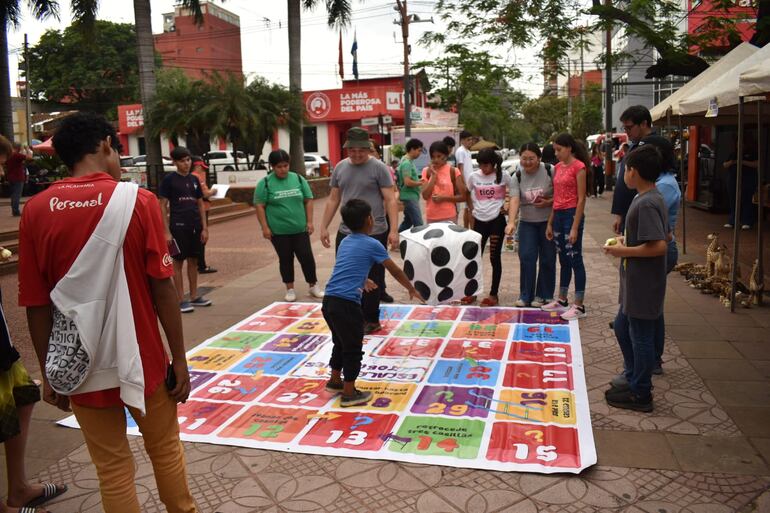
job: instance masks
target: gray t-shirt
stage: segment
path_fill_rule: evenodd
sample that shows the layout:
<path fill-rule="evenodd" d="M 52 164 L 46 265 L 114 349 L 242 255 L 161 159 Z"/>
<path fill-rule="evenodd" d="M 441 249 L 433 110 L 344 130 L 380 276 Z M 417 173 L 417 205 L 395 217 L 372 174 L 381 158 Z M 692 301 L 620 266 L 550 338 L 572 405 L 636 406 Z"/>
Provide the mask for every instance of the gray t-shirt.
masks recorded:
<path fill-rule="evenodd" d="M 384 233 L 388 229 L 383 197 L 381 189 L 394 186 L 388 166 L 376 159 L 370 158 L 365 164 L 357 165 L 351 164 L 348 158 L 339 162 L 333 171 L 330 183 L 331 187 L 339 188 L 341 199 L 341 205 L 354 198 L 363 200 L 369 203 L 372 209 L 372 215 L 374 219 L 373 235 Z M 338 230 L 345 234 L 352 233 L 342 222 Z"/>
<path fill-rule="evenodd" d="M 517 176 L 517 172 L 513 172 L 511 183 L 511 197 L 520 197 L 520 203 L 519 216 L 521 221 L 530 222 L 543 222 L 547 221 L 552 209 L 551 206 L 539 208 L 532 205 L 539 198 L 553 198 L 553 182 L 552 177 L 554 172 L 552 166 L 549 174 L 545 164 L 541 162 L 538 170 L 534 173 L 530 174 L 517 166 L 517 171 L 520 171 L 520 182 Z"/>
<path fill-rule="evenodd" d="M 630 317 L 649 320 L 657 319 L 663 312 L 666 284 L 666 254 L 655 257 L 642 257 L 622 258 L 620 265 L 620 303 L 625 314 Z M 665 204 L 662 196 L 656 188 L 641 195 L 637 194 L 633 199 L 626 218 L 625 236 L 626 245 L 630 247 L 638 246 L 648 241 L 665 240 L 668 226 Z"/>

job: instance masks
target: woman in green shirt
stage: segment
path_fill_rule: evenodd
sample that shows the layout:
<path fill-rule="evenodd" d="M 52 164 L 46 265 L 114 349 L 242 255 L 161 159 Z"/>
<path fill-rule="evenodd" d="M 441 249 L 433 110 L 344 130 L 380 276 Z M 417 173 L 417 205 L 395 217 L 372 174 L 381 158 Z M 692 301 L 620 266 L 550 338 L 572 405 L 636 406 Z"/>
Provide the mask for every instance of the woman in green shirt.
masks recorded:
<path fill-rule="evenodd" d="M 314 232 L 313 221 L 312 193 L 306 180 L 301 176 L 289 170 L 290 157 L 286 151 L 280 149 L 270 153 L 268 159 L 273 171 L 258 183 L 254 195 L 254 202 L 264 238 L 271 241 L 278 255 L 280 273 L 287 290 L 285 300 L 289 302 L 295 301 L 297 296 L 294 287 L 294 256 L 299 261 L 306 281 L 309 285 L 309 294 L 316 298 L 322 298 L 324 293 L 317 283 L 315 262 L 309 237 Z"/>

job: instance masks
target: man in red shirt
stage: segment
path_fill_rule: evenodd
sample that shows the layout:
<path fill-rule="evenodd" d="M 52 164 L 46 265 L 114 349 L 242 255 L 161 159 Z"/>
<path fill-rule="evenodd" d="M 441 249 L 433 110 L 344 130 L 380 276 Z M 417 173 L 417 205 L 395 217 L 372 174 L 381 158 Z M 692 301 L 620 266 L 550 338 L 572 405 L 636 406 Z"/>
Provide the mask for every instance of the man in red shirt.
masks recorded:
<path fill-rule="evenodd" d="M 20 201 L 26 179 L 26 174 L 25 163 L 33 159 L 32 151 L 26 146 L 22 147 L 19 143 L 13 143 L 14 152 L 6 159 L 4 176 L 9 183 L 11 190 L 11 200 L 12 216 L 21 216 Z"/>
<path fill-rule="evenodd" d="M 65 396 L 55 392 L 45 378 L 45 365 L 53 319 L 50 293 L 70 269 L 100 220 L 120 177 L 119 144 L 114 128 L 102 117 L 91 113 L 76 113 L 64 119 L 52 141 L 57 153 L 72 172 L 72 177 L 57 182 L 28 201 L 20 223 L 19 304 L 27 308 L 28 325 L 44 378 L 43 399 L 67 412 L 71 406 L 82 430 L 99 478 L 103 510 L 108 513 L 140 513 L 134 480 L 134 463 L 127 439 L 125 409 L 117 388 Z M 152 193 L 140 188 L 123 245 L 124 269 L 130 297 L 133 317 L 144 377 L 146 416 L 131 406 L 130 411 L 144 437 L 145 447 L 152 461 L 160 498 L 170 513 L 195 513 L 196 507 L 188 488 L 183 449 L 179 437 L 176 403 L 185 401 L 191 390 L 176 292 L 172 281 L 173 269 L 165 239 L 158 200 Z M 172 356 L 173 378 L 168 389 L 165 383 L 168 361 L 158 329 L 158 317 L 164 329 Z"/>

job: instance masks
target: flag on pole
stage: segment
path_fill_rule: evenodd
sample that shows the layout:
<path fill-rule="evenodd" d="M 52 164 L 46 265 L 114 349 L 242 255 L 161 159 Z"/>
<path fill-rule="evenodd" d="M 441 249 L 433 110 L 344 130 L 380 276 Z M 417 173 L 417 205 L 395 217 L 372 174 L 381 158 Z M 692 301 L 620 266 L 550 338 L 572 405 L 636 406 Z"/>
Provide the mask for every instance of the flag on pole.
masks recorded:
<path fill-rule="evenodd" d="M 354 31 L 354 41 L 351 50 L 351 54 L 353 57 L 353 75 L 357 81 L 359 77 L 358 69 L 357 54 L 358 45 L 357 44 L 357 37 Z"/>
<path fill-rule="evenodd" d="M 339 38 L 338 61 L 338 67 L 339 73 L 341 80 L 344 80 L 343 52 L 342 37 L 341 30 L 340 32 Z"/>

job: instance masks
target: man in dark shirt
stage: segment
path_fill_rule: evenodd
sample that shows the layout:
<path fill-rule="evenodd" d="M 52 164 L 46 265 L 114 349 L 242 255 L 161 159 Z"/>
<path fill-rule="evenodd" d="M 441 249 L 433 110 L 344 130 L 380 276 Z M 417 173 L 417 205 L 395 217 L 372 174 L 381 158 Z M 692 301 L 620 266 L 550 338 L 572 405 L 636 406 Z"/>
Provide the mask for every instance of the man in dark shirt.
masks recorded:
<path fill-rule="evenodd" d="M 201 245 L 206 243 L 208 238 L 207 223 L 200 184 L 197 178 L 191 174 L 192 156 L 187 148 L 177 147 L 170 153 L 177 170 L 164 178 L 159 187 L 160 202 L 162 215 L 167 231 L 166 237 L 169 244 L 169 253 L 174 260 L 174 279 L 180 303 L 180 312 L 187 313 L 194 311 L 195 306 L 211 306 L 211 301 L 198 294 L 197 286 L 198 272 L 198 256 Z M 187 260 L 187 271 L 190 293 L 189 301 L 184 298 L 183 271 L 184 260 Z"/>
<path fill-rule="evenodd" d="M 33 159 L 32 151 L 26 146 L 22 147 L 19 143 L 13 143 L 13 153 L 7 159 L 5 163 L 5 179 L 9 182 L 11 190 L 11 200 L 12 216 L 21 216 L 20 201 L 26 179 L 26 174 L 25 163 Z"/>
<path fill-rule="evenodd" d="M 673 147 L 668 139 L 658 135 L 653 131 L 651 115 L 648 109 L 641 105 L 628 107 L 621 115 L 620 119 L 629 138 L 629 146 L 626 156 L 635 148 L 644 144 L 652 144 L 660 151 L 662 158 L 662 171 L 667 171 L 675 168 L 675 159 Z M 613 215 L 613 229 L 616 234 L 622 234 L 625 227 L 625 219 L 633 198 L 637 195 L 637 191 L 626 186 L 623 178 L 625 170 L 625 158 L 619 163 L 611 211 Z"/>

